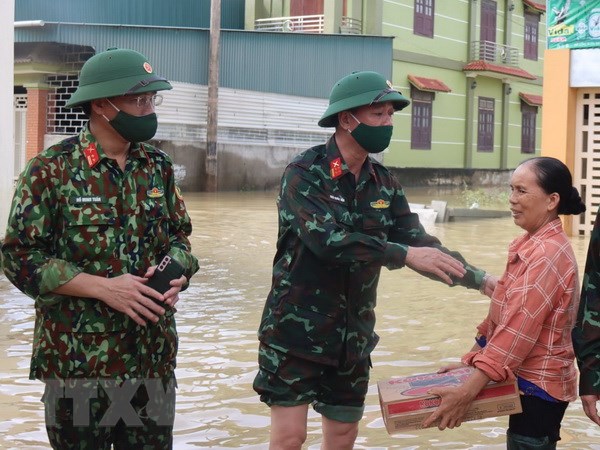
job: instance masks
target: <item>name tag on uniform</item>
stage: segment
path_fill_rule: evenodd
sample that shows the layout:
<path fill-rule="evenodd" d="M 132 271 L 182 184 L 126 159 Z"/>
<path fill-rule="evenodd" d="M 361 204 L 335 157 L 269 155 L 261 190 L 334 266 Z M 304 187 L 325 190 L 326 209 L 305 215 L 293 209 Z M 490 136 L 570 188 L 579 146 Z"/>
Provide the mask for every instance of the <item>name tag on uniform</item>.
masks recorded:
<path fill-rule="evenodd" d="M 330 194 L 329 197 L 330 199 L 340 203 L 345 203 L 345 200 L 342 196 L 338 195 Z"/>
<path fill-rule="evenodd" d="M 70 202 L 72 204 L 87 204 L 104 203 L 104 199 L 102 197 L 98 196 L 73 196 L 75 197 L 71 197 Z"/>

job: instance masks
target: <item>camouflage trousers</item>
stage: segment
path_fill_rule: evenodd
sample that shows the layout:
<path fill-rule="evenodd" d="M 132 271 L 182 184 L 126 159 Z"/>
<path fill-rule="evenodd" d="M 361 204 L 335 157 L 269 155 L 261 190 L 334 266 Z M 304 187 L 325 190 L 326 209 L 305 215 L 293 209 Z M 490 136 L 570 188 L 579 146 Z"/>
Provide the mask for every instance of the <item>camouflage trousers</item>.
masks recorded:
<path fill-rule="evenodd" d="M 174 378 L 164 383 L 159 379 L 117 381 L 108 379 L 94 380 L 73 379 L 69 380 L 45 380 L 46 385 L 42 399 L 45 409 L 46 428 L 52 449 L 107 450 L 161 450 L 173 448 L 172 437 L 175 406 L 175 392 L 176 384 Z"/>
<path fill-rule="evenodd" d="M 365 398 L 367 393 L 371 363 L 370 357 L 362 360 L 350 363 L 343 362 L 340 367 L 327 366 L 283 353 L 262 343 L 259 347 L 259 369 L 253 384 L 253 388 L 260 396 L 260 400 L 270 406 L 294 406 L 311 403 L 315 411 L 330 419 L 348 423 L 358 422 L 363 415 Z"/>

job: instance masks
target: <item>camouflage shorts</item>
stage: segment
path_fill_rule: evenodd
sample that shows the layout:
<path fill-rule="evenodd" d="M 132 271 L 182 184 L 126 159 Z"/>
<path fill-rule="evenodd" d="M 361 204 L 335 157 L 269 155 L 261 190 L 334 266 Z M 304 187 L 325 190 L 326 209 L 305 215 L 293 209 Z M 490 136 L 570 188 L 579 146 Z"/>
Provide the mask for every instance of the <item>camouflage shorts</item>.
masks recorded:
<path fill-rule="evenodd" d="M 362 418 L 365 398 L 368 388 L 370 365 L 370 358 L 342 367 L 327 366 L 280 352 L 261 343 L 259 349 L 259 371 L 255 378 L 253 388 L 260 396 L 260 400 L 270 406 L 294 406 L 312 403 L 315 410 L 327 418 L 348 423 L 358 422 Z"/>
<path fill-rule="evenodd" d="M 71 380 L 47 380 L 42 400 L 45 408 L 46 427 L 50 443 L 54 449 L 105 450 L 158 449 L 172 449 L 172 436 L 175 406 L 175 380 L 164 382 L 159 379 L 144 380 L 127 380 L 119 384 L 114 380 L 93 380 L 73 379 Z"/>

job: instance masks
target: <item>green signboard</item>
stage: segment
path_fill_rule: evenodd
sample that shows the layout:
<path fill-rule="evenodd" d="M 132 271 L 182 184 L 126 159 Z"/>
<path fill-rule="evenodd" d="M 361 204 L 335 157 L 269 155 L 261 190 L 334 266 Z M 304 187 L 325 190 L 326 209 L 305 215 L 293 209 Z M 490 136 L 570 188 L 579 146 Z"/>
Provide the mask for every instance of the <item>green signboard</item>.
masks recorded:
<path fill-rule="evenodd" d="M 596 0 L 547 0 L 547 45 L 548 49 L 570 48 L 575 49 L 580 48 L 600 48 L 600 1 Z"/>

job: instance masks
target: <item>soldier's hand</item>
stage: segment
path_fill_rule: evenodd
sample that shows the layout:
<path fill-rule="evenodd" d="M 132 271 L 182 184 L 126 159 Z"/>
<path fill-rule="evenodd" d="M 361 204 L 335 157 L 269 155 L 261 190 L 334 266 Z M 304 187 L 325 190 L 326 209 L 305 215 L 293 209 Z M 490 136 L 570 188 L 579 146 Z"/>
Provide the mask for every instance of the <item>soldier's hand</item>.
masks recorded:
<path fill-rule="evenodd" d="M 445 253 L 436 248 L 428 247 L 409 247 L 405 261 L 406 265 L 412 269 L 418 271 L 430 273 L 437 276 L 449 285 L 453 284 L 452 280 L 450 276 L 461 278 L 465 275 L 466 270 L 460 261 Z"/>
<path fill-rule="evenodd" d="M 179 299 L 178 294 L 183 288 L 183 287 L 188 281 L 186 277 L 182 275 L 179 279 L 171 280 L 170 283 L 171 288 L 163 294 L 163 300 L 166 305 L 173 307 L 177 303 Z M 150 266 L 144 276 L 147 279 L 153 276 L 157 266 Z"/>
<path fill-rule="evenodd" d="M 597 407 L 597 404 L 600 400 L 600 395 L 591 394 L 589 395 L 582 395 L 580 396 L 585 414 L 596 424 L 600 425 L 600 418 Z"/>
<path fill-rule="evenodd" d="M 154 322 L 160 320 L 158 316 L 164 314 L 166 310 L 147 297 L 151 297 L 163 302 L 165 297 L 151 288 L 145 285 L 145 278 L 136 276 L 129 274 L 125 274 L 112 278 L 105 279 L 107 288 L 99 298 L 112 308 L 126 314 L 134 320 L 139 325 L 145 326 L 147 320 Z"/>

